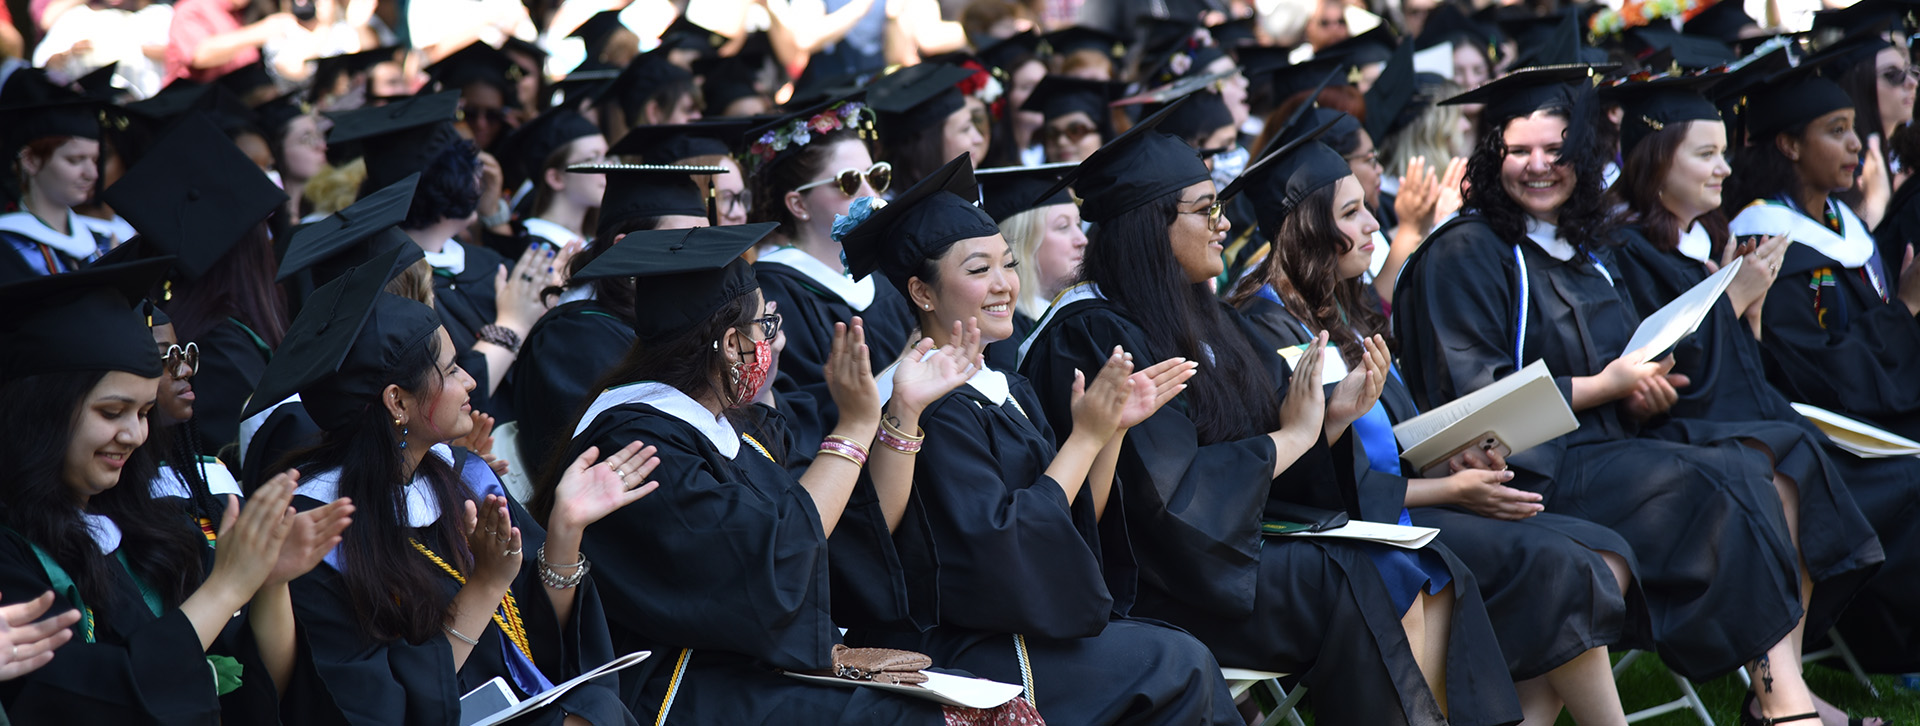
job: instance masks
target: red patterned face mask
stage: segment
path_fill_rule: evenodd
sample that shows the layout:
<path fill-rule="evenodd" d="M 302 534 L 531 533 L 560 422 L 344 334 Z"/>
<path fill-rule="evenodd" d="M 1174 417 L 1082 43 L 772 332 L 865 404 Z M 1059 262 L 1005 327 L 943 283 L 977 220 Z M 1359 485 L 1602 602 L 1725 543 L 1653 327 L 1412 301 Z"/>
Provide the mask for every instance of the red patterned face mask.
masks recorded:
<path fill-rule="evenodd" d="M 735 381 L 735 401 L 739 404 L 745 404 L 757 398 L 765 385 L 772 367 L 774 354 L 771 339 L 762 339 L 754 342 L 754 358 L 752 363 L 735 363 L 733 369 Z"/>

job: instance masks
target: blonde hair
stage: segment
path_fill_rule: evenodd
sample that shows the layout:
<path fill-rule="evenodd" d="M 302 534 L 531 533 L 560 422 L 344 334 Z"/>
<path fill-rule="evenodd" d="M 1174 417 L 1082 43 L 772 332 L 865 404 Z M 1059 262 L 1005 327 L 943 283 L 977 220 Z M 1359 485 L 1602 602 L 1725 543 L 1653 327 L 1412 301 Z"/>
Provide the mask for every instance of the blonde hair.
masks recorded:
<path fill-rule="evenodd" d="M 356 159 L 350 163 L 336 167 L 325 167 L 307 182 L 302 196 L 313 206 L 313 212 L 317 214 L 332 214 L 353 204 L 357 199 L 361 185 L 367 175 L 365 159 Z"/>
<path fill-rule="evenodd" d="M 1387 175 L 1403 177 L 1411 160 L 1417 157 L 1424 158 L 1428 168 L 1439 175 L 1453 157 L 1465 157 L 1470 151 L 1465 133 L 1461 129 L 1462 113 L 1460 105 L 1443 106 L 1431 105 L 1419 114 L 1411 124 L 1376 141 L 1380 148 L 1381 161 Z M 1423 90 L 1422 96 L 1444 99 L 1462 92 L 1460 86 L 1449 81 Z"/>
<path fill-rule="evenodd" d="M 1031 319 L 1038 319 L 1045 311 L 1032 309 L 1030 301 L 1044 294 L 1044 288 L 1039 278 L 1039 267 L 1033 261 L 1045 237 L 1047 206 L 1041 206 L 1012 215 L 998 224 L 1003 237 L 1014 251 L 1014 259 L 1020 262 L 1016 269 L 1021 291 L 1015 302 L 1017 313 Z"/>

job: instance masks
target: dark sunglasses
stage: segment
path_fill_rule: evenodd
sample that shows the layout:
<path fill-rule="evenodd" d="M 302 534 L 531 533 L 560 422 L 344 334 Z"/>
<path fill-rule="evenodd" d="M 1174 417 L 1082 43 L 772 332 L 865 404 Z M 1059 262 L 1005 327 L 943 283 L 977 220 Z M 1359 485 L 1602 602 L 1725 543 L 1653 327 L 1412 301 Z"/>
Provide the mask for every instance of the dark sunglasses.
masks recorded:
<path fill-rule="evenodd" d="M 1048 126 L 1044 128 L 1044 138 L 1047 143 L 1054 143 L 1064 139 L 1072 143 L 1078 143 L 1090 134 L 1097 133 L 1098 129 L 1087 123 L 1074 123 L 1063 128 L 1061 127 Z"/>
<path fill-rule="evenodd" d="M 1920 79 L 1920 67 L 1912 66 L 1897 66 L 1884 69 L 1879 72 L 1880 77 L 1890 86 L 1897 87 L 1903 85 L 1910 79 Z"/>
<path fill-rule="evenodd" d="M 837 184 L 837 188 L 848 197 L 854 196 L 860 189 L 862 176 L 876 194 L 884 193 L 890 185 L 892 169 L 890 163 L 882 161 L 873 165 L 863 172 L 857 169 L 850 168 L 841 170 L 831 177 L 799 186 L 795 190 L 802 192 L 829 184 Z"/>

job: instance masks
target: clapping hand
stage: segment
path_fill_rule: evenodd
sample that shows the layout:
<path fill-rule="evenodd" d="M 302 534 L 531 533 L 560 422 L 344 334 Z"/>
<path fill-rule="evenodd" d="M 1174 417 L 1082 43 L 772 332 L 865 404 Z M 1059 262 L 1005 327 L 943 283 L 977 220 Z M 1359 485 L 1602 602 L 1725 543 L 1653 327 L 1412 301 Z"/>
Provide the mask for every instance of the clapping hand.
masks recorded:
<path fill-rule="evenodd" d="M 1281 408 L 1281 430 L 1321 430 L 1326 413 L 1325 393 L 1321 383 L 1324 352 L 1329 334 L 1322 330 L 1307 347 L 1295 365 L 1289 383 L 1289 389 Z"/>
<path fill-rule="evenodd" d="M 472 500 L 466 502 L 463 529 L 474 562 L 473 571 L 468 578 L 468 585 L 476 583 L 505 592 L 520 571 L 522 539 L 520 530 L 512 524 L 507 501 L 504 497 L 488 494 L 477 506 Z"/>
<path fill-rule="evenodd" d="M 1121 415 L 1118 430 L 1124 431 L 1138 425 L 1154 414 L 1164 405 L 1186 389 L 1188 380 L 1197 373 L 1198 363 L 1182 358 L 1172 358 L 1153 365 L 1144 370 L 1133 373 L 1129 379 L 1134 389 Z"/>
<path fill-rule="evenodd" d="M 471 450 L 485 461 L 497 477 L 505 477 L 510 467 L 509 462 L 493 455 L 494 439 L 491 434 L 495 427 L 494 417 L 479 411 L 472 411 L 470 414 L 473 426 L 469 433 L 451 442 L 452 445 Z"/>
<path fill-rule="evenodd" d="M 272 570 L 265 582 L 265 586 L 274 586 L 286 583 L 304 574 L 320 563 L 341 542 L 343 532 L 351 523 L 351 515 L 356 509 L 348 498 L 339 498 L 325 505 L 294 515 L 288 535 L 282 543 Z"/>
<path fill-rule="evenodd" d="M 0 634 L 4 634 L 7 649 L 0 652 L 0 681 L 10 680 L 31 672 L 47 664 L 55 656 L 53 651 L 70 640 L 73 635 L 72 626 L 80 620 L 82 613 L 77 609 L 71 609 L 51 618 L 36 621 L 54 603 L 54 593 L 50 590 L 35 599 L 0 608 Z"/>
<path fill-rule="evenodd" d="M 833 339 L 828 359 L 823 369 L 823 375 L 833 401 L 839 410 L 842 421 L 874 422 L 876 429 L 880 416 L 880 401 L 872 370 L 869 350 L 864 338 L 863 322 L 859 316 L 854 316 L 851 325 L 835 322 Z"/>
<path fill-rule="evenodd" d="M 1389 364 L 1389 356 L 1383 336 L 1376 335 L 1363 340 L 1364 352 L 1360 367 L 1354 369 L 1337 385 L 1328 400 L 1328 410 L 1325 422 L 1329 441 L 1337 438 L 1337 434 L 1372 409 L 1382 392 Z"/>
<path fill-rule="evenodd" d="M 283 546 L 293 528 L 296 512 L 289 506 L 298 478 L 298 471 L 288 469 L 257 489 L 244 508 L 235 496 L 227 495 L 227 505 L 218 534 L 219 547 L 215 550 L 215 563 L 207 579 L 209 583 L 217 581 L 231 587 L 231 592 L 244 594 L 243 600 L 250 597 L 275 574 Z"/>
<path fill-rule="evenodd" d="M 1085 431 L 1093 434 L 1098 441 L 1106 442 L 1117 432 L 1129 402 L 1138 389 L 1131 377 L 1133 373 L 1132 357 L 1119 346 L 1115 346 L 1091 385 L 1087 384 L 1084 373 L 1076 369 L 1072 388 L 1071 409 L 1075 432 Z"/>
<path fill-rule="evenodd" d="M 969 318 L 964 325 L 959 320 L 953 323 L 948 345 L 934 349 L 932 338 L 922 338 L 898 363 L 894 373 L 892 400 L 919 412 L 970 379 L 983 368 L 982 352 L 984 345 L 977 318 Z"/>
<path fill-rule="evenodd" d="M 598 447 L 588 447 L 564 472 L 556 489 L 554 510 L 550 518 L 550 531 L 578 531 L 616 511 L 648 495 L 659 487 L 659 482 L 646 480 L 660 463 L 654 447 L 635 441 L 596 464 L 599 453 Z"/>

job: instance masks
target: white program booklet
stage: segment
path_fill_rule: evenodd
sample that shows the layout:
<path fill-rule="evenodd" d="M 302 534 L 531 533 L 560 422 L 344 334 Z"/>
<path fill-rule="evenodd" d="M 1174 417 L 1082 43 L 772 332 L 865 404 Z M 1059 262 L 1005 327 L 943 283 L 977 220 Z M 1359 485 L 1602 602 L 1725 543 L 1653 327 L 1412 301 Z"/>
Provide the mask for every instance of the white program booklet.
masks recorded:
<path fill-rule="evenodd" d="M 1347 524 L 1337 528 L 1315 532 L 1300 531 L 1288 533 L 1281 536 L 1296 537 L 1319 537 L 1364 540 L 1407 549 L 1419 549 L 1431 542 L 1441 530 L 1436 528 L 1409 526 L 1353 520 Z"/>
<path fill-rule="evenodd" d="M 496 678 L 462 697 L 461 726 L 493 726 L 556 701 L 572 688 L 600 676 L 637 664 L 650 656 L 650 651 L 641 651 L 621 656 L 577 677 L 567 681 L 525 701 L 517 701 L 502 679 Z M 479 714 L 469 714 L 470 706 Z"/>
<path fill-rule="evenodd" d="M 1396 425 L 1393 431 L 1404 452 L 1402 457 L 1415 465 L 1418 472 L 1426 472 L 1471 445 L 1504 446 L 1511 456 L 1578 429 L 1578 422 L 1543 361 L 1537 361 L 1516 372 L 1449 403 Z"/>
<path fill-rule="evenodd" d="M 1667 355 L 1682 339 L 1696 331 L 1743 266 L 1745 258 L 1741 256 L 1643 320 L 1624 349 L 1628 352 L 1646 350 L 1647 360 L 1657 360 Z"/>
<path fill-rule="evenodd" d="M 970 678 L 929 671 L 921 671 L 929 679 L 924 683 L 913 685 L 890 684 L 792 672 L 788 671 L 787 676 L 821 685 L 845 687 L 869 687 L 953 706 L 980 709 L 997 708 L 1023 693 L 1023 686 L 982 679 Z"/>
<path fill-rule="evenodd" d="M 1863 458 L 1881 458 L 1920 455 L 1920 443 L 1851 418 L 1807 404 L 1791 403 L 1792 407 L 1815 424 L 1839 447 Z"/>

